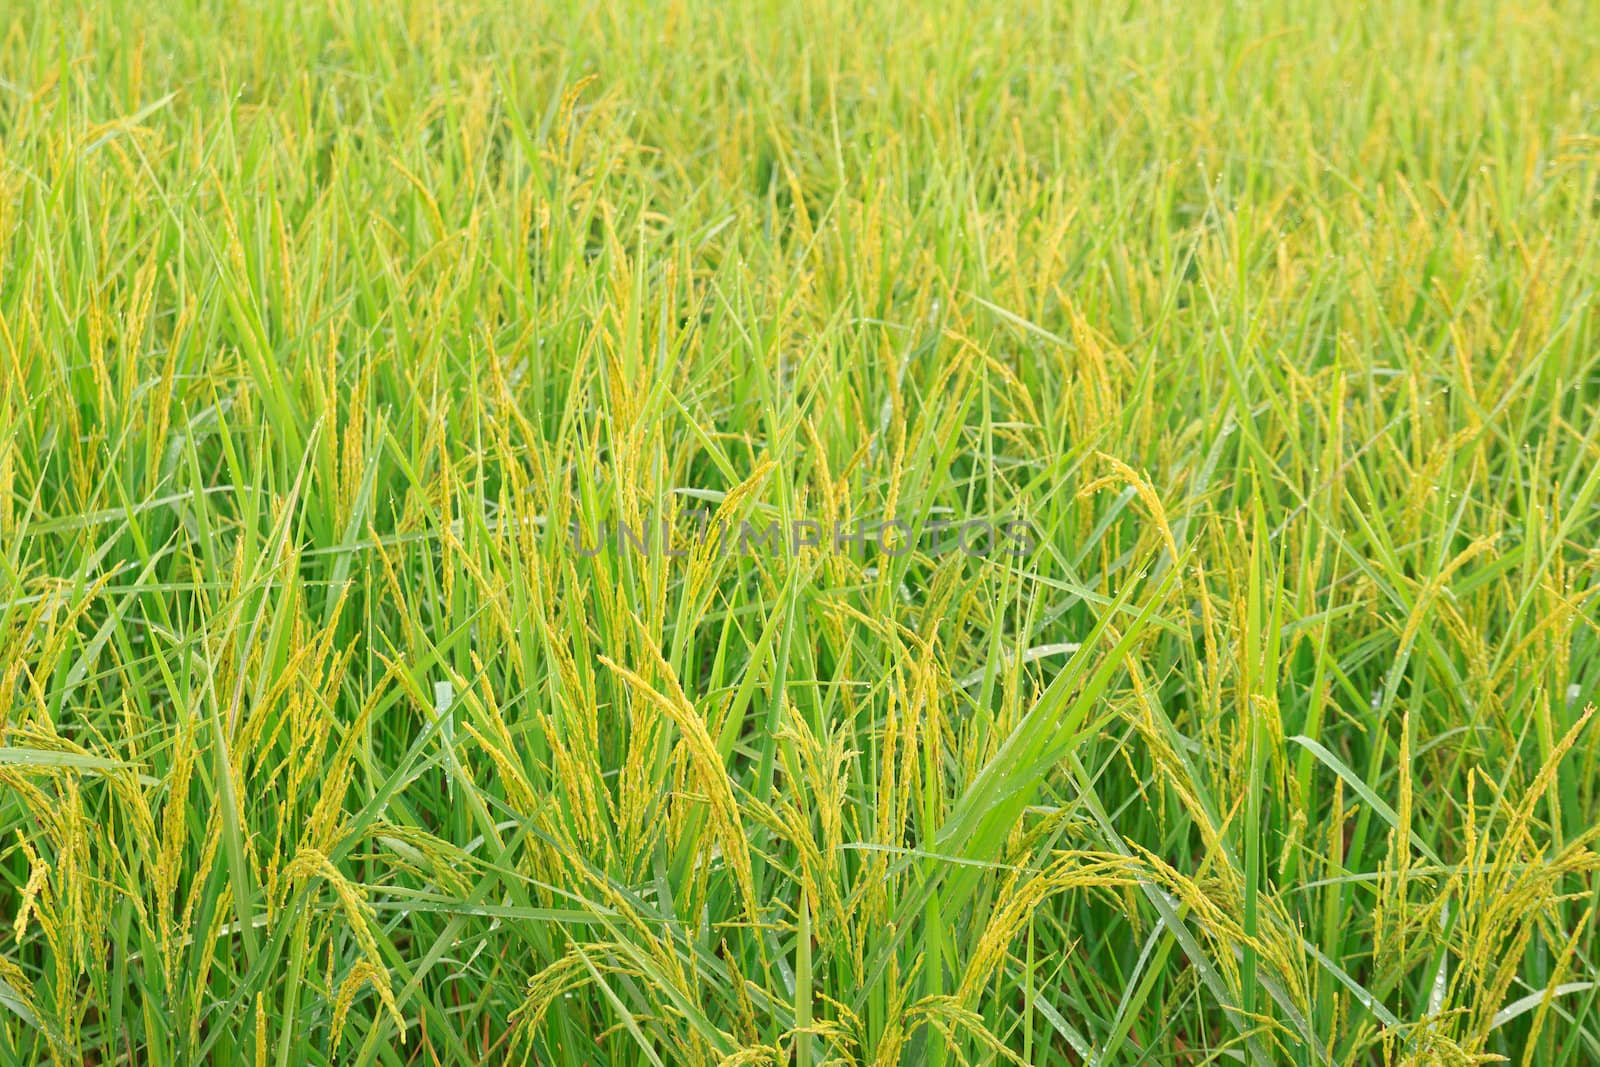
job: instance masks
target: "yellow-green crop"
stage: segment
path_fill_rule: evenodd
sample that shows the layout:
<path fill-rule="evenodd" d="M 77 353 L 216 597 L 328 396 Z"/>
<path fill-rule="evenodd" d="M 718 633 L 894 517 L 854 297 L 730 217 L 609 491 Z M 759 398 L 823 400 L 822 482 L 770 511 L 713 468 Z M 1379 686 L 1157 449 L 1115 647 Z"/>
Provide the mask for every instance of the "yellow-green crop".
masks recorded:
<path fill-rule="evenodd" d="M 767 1065 L 1600 1063 L 1600 727 L 1589 719 L 1600 685 L 1600 15 L 1593 2 L 1256 2 L 425 0 L 14 0 L 0 8 L 0 1064 Z M 587 551 L 569 532 L 686 521 L 693 511 L 725 530 L 827 530 L 816 546 Z M 1026 523 L 1031 552 L 830 542 L 885 521 Z"/>

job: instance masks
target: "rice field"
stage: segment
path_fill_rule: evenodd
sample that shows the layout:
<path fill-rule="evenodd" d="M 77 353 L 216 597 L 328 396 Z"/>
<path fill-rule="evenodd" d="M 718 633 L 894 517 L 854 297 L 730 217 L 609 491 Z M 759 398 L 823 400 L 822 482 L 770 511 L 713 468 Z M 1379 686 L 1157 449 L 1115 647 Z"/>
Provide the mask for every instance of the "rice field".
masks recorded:
<path fill-rule="evenodd" d="M 1600 6 L 1568 2 L 1054 2 L 312 0 L 16 0 L 0 9 L 0 1064 L 550 1066 L 1600 1064 L 1600 315 Z"/>

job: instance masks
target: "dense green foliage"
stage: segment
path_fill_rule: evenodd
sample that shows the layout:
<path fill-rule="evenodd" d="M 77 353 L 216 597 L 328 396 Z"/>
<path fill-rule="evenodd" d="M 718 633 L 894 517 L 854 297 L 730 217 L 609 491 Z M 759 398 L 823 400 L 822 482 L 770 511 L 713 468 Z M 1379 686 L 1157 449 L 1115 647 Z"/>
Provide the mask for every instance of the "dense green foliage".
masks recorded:
<path fill-rule="evenodd" d="M 1130 4 L 836 2 L 514 4 L 503 0 L 15 3 L 0 16 L 0 1064 L 977 1064 L 1600 1063 L 1597 692 L 1600 688 L 1600 6 L 1580 3 Z M 695 508 L 738 526 L 1027 519 L 1040 543 L 1026 555 L 914 550 L 576 551 L 567 528 L 684 519 Z"/>

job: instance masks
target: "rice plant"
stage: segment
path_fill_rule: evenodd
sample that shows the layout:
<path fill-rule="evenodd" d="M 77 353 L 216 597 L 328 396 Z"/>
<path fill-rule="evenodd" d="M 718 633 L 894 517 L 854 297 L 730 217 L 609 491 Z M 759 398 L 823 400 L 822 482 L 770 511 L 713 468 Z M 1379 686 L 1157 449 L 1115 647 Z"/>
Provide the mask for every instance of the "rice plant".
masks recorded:
<path fill-rule="evenodd" d="M 0 1064 L 833 1065 L 1600 1064 L 1600 725 L 1600 25 L 1600 6 L 1556 0 L 1081 4 L 1042 0 L 704 2 L 17 0 L 0 17 Z"/>

